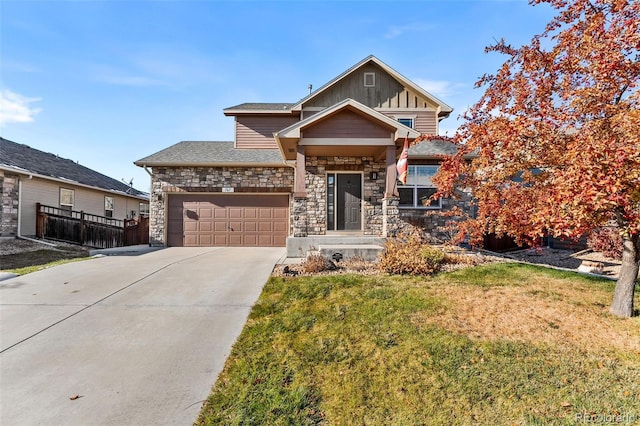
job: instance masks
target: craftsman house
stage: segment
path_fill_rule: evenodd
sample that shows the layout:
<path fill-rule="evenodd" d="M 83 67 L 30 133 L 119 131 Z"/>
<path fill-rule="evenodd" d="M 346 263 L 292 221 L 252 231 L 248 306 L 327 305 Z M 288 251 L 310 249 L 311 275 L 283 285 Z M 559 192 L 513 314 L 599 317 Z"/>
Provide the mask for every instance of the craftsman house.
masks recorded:
<path fill-rule="evenodd" d="M 0 186 L 2 190 L 2 210 L 0 210 L 0 237 L 35 236 L 37 211 L 39 205 L 71 217 L 74 212 L 82 212 L 103 218 L 102 222 L 116 221 L 148 214 L 149 207 L 148 194 L 139 191 L 126 184 L 83 166 L 71 160 L 2 138 L 0 138 Z"/>
<path fill-rule="evenodd" d="M 452 108 L 373 56 L 369 56 L 296 103 L 245 103 L 225 109 L 223 114 L 235 118 L 235 140 L 228 142 L 181 142 L 135 162 L 152 174 L 150 244 L 174 246 L 286 246 L 289 257 L 300 257 L 310 248 L 326 244 L 374 244 L 406 227 L 415 225 L 425 228 L 436 239 L 446 234 L 444 219 L 432 213 L 451 208 L 451 200 L 428 200 L 435 191 L 430 179 L 437 170 L 440 156 L 455 152 L 452 144 L 436 140 L 423 142 L 412 147 L 409 153 L 409 176 L 406 186 L 396 183 L 396 163 L 405 139 L 413 140 L 421 134 L 437 135 L 440 121 L 450 115 Z"/>

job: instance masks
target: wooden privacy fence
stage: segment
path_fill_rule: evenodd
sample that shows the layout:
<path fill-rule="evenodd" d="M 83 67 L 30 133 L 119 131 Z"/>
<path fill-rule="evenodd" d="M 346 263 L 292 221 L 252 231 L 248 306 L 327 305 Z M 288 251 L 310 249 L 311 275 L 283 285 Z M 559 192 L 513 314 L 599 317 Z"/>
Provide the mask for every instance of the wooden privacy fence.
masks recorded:
<path fill-rule="evenodd" d="M 83 212 L 62 209 L 37 203 L 36 228 L 36 237 L 68 242 L 98 248 L 110 248 L 136 244 L 144 244 L 144 238 L 139 235 L 142 227 L 135 220 L 129 221 L 129 227 L 125 226 L 125 221 Z M 148 217 L 146 221 L 146 228 L 147 232 L 146 243 L 148 243 Z M 135 237 L 127 236 L 127 229 L 129 234 L 136 233 Z"/>
<path fill-rule="evenodd" d="M 125 246 L 144 244 L 149 244 L 149 218 L 141 216 L 136 219 L 124 219 L 124 241 Z"/>

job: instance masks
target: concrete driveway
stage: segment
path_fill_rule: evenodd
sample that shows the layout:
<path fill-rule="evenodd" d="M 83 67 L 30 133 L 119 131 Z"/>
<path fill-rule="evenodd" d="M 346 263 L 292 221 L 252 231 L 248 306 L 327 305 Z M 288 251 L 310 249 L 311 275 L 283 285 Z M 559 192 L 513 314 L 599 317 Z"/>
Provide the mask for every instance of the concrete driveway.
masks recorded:
<path fill-rule="evenodd" d="M 65 265 L 0 282 L 0 425 L 191 425 L 217 377 L 255 302 L 274 265 L 284 254 L 284 248 L 170 248 L 136 256 L 109 256 Z"/>

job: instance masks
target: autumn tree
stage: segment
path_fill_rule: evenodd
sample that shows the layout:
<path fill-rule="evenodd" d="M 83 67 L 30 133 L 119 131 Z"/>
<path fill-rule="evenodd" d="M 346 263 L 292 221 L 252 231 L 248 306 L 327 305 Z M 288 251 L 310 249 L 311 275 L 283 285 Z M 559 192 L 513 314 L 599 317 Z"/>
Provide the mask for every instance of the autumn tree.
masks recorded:
<path fill-rule="evenodd" d="M 623 255 L 621 272 L 615 288 L 611 311 L 615 315 L 628 317 L 633 315 L 634 291 L 640 265 L 640 96 L 638 89 L 640 70 L 640 2 L 636 0 L 531 0 L 530 4 L 548 3 L 557 13 L 541 34 L 523 47 L 513 47 L 503 40 L 485 50 L 506 55 L 506 60 L 496 73 L 482 76 L 476 86 L 486 88 L 482 98 L 464 114 L 464 122 L 454 139 L 459 146 L 458 154 L 444 162 L 435 180 L 443 194 L 450 194 L 460 187 L 471 189 L 477 202 L 477 217 L 467 223 L 469 232 L 477 239 L 485 232 L 510 235 L 521 241 L 534 242 L 544 236 L 578 238 L 599 227 L 615 222 L 623 238 Z M 477 154 L 471 162 L 465 161 L 465 156 L 471 153 Z"/>

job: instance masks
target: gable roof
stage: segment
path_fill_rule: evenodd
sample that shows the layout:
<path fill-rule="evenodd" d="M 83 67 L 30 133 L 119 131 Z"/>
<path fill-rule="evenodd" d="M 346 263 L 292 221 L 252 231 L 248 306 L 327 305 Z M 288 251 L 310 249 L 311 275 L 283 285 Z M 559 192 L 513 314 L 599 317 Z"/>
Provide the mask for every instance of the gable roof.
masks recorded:
<path fill-rule="evenodd" d="M 134 164 L 142 167 L 147 166 L 151 167 L 158 166 L 251 166 L 255 167 L 262 166 L 284 166 L 284 161 L 278 149 L 234 149 L 234 142 L 223 141 L 182 141 L 158 152 L 134 162 Z"/>
<path fill-rule="evenodd" d="M 414 139 L 420 136 L 420 132 L 404 125 L 398 121 L 391 118 L 350 98 L 348 98 L 342 101 L 292 125 L 274 134 L 275 138 L 299 138 L 301 130 L 327 118 L 342 110 L 347 109 L 354 111 L 371 118 L 396 130 L 396 138 L 404 137 L 405 133 L 409 135 L 409 138 Z"/>
<path fill-rule="evenodd" d="M 433 95 L 424 90 L 424 89 L 401 74 L 389 66 L 373 55 L 370 55 L 364 59 L 333 79 L 305 97 L 295 104 L 290 107 L 294 111 L 302 109 L 303 104 L 307 102 L 356 71 L 368 63 L 374 63 L 394 78 L 404 86 L 410 88 L 424 97 L 439 105 L 440 109 L 439 115 L 446 118 L 454 109 Z"/>
<path fill-rule="evenodd" d="M 107 191 L 113 191 L 138 198 L 148 199 L 148 194 L 131 187 L 125 183 L 119 181 L 67 159 L 35 149 L 26 145 L 17 143 L 0 137 L 0 168 L 24 174 L 36 175 L 40 177 L 77 184 Z"/>

